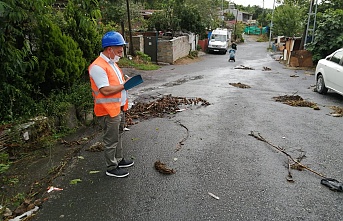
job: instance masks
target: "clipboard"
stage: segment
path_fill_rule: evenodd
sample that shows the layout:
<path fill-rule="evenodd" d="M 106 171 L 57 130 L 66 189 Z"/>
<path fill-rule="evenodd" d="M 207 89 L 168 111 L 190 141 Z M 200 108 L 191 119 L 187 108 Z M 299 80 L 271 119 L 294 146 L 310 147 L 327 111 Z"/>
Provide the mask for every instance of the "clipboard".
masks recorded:
<path fill-rule="evenodd" d="M 136 75 L 132 77 L 127 81 L 125 82 L 124 87 L 125 90 L 128 90 L 142 83 L 143 83 L 143 79 L 142 79 L 141 75 Z"/>

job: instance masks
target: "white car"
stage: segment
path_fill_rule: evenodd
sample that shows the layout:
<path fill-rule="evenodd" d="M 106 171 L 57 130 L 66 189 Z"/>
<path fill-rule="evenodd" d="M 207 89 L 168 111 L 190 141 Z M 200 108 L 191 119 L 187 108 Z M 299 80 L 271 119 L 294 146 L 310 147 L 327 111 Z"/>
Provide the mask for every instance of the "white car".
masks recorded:
<path fill-rule="evenodd" d="M 316 67 L 315 73 L 316 87 L 317 92 L 323 94 L 327 93 L 328 89 L 330 89 L 342 95 L 343 95 L 343 48 L 337 50 L 333 53 L 328 56 L 324 59 L 320 59 Z"/>

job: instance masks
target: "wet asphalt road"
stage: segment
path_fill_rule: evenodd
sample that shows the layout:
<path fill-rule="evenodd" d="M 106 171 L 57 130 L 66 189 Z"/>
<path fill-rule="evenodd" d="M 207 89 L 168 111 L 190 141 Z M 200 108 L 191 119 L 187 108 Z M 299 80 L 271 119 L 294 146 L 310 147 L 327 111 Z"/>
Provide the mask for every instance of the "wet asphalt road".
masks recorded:
<path fill-rule="evenodd" d="M 129 169 L 130 175 L 126 178 L 108 178 L 104 173 L 103 153 L 82 151 L 80 155 L 85 159 L 76 159 L 64 176 L 54 181 L 55 185 L 65 190 L 49 194 L 49 199 L 39 211 L 34 220 L 39 221 L 57 220 L 72 221 L 79 220 L 86 221 L 139 220 L 159 221 L 190 220 L 343 220 L 343 194 L 331 191 L 320 183 L 321 177 L 308 171 L 291 170 L 295 183 L 287 182 L 287 157 L 271 146 L 250 136 L 251 131 L 258 132 L 271 143 L 281 147 L 295 158 L 303 154 L 307 156 L 300 162 L 328 177 L 343 181 L 342 127 L 343 118 L 336 118 L 328 115 L 332 111 L 329 106 L 343 106 L 343 97 L 332 92 L 325 96 L 313 92 L 314 78 L 312 71 L 286 69 L 267 52 L 268 43 L 249 42 L 239 44 L 235 63 L 227 61 L 228 55 L 205 54 L 200 62 L 184 65 L 175 65 L 165 66 L 156 71 L 144 72 L 124 70 L 130 75 L 140 72 L 146 82 L 130 91 L 131 99 L 141 99 L 166 94 L 187 97 L 199 97 L 211 102 L 210 106 L 193 106 L 184 111 L 171 116 L 144 121 L 130 127 L 130 131 L 126 132 L 124 142 L 128 157 L 134 157 L 135 166 Z M 309 101 L 317 103 L 321 110 L 304 107 L 293 107 L 274 101 L 273 97 L 296 94 Z M 162 175 L 152 167 L 158 159 L 177 172 L 173 175 Z M 244 89 L 233 87 L 228 83 L 239 83 L 248 84 L 252 88 Z M 239 65 L 249 66 L 255 70 L 233 69 Z M 178 144 L 183 138 L 187 138 L 180 150 L 176 151 Z M 83 180 L 75 185 L 68 184 L 73 179 Z M 272 71 L 262 71 L 263 67 L 269 67 Z M 96 137 L 90 144 L 94 143 L 101 138 Z M 102 171 L 91 175 L 89 171 Z M 210 197 L 209 192 L 220 198 Z"/>

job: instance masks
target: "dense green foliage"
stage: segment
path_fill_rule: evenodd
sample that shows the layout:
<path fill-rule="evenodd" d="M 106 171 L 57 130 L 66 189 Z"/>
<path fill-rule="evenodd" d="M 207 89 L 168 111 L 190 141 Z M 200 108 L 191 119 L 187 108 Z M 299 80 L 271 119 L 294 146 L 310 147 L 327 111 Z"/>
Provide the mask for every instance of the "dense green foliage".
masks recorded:
<path fill-rule="evenodd" d="M 1 95 L 0 100 L 0 109 L 1 113 L 0 118 L 0 122 L 5 121 L 10 121 L 25 114 L 33 114 L 35 100 L 31 97 L 34 96 L 34 85 L 30 82 L 31 74 L 36 66 L 38 65 L 38 58 L 32 53 L 32 45 L 30 40 L 33 36 L 31 34 L 37 23 L 37 15 L 42 7 L 36 1 L 25 4 L 24 2 L 18 2 L 14 0 L 9 0 L 5 2 L 1 2 L 0 13 L 0 55 L 1 59 L 0 68 L 1 71 L 0 80 Z"/>
<path fill-rule="evenodd" d="M 317 19 L 317 25 L 315 31 L 314 37 L 314 41 L 305 47 L 312 52 L 314 62 L 317 62 L 319 59 L 324 58 L 336 50 L 343 47 L 343 22 L 342 24 L 343 16 L 343 1 L 339 0 L 324 1 L 318 8 Z"/>
<path fill-rule="evenodd" d="M 328 9 L 323 13 L 318 14 L 318 25 L 315 32 L 315 37 L 313 42 L 307 46 L 307 49 L 311 50 L 313 55 L 313 60 L 316 61 L 327 56 L 336 50 L 343 47 L 343 22 L 342 24 L 343 18 L 343 9 L 335 9 L 337 10 Z"/>
<path fill-rule="evenodd" d="M 35 71 L 31 77 L 31 81 L 34 86 L 40 88 L 42 94 L 49 95 L 52 90 L 60 90 L 69 89 L 78 81 L 86 66 L 85 58 L 83 58 L 81 49 L 79 48 L 77 43 L 69 36 L 62 33 L 60 28 L 55 24 L 48 20 L 43 20 L 39 26 L 42 33 L 43 33 L 36 43 L 42 50 L 36 51 L 40 62 Z"/>
<path fill-rule="evenodd" d="M 99 39 L 101 38 L 101 34 L 99 30 L 97 22 L 101 17 L 101 12 L 98 6 L 95 1 L 69 1 L 68 5 L 63 13 L 63 17 L 58 21 L 63 32 L 68 34 L 73 40 L 77 42 L 79 47 L 83 53 L 83 57 L 88 64 L 95 59 L 98 55 L 98 53 L 101 49 L 101 47 Z M 75 5 L 80 3 L 80 6 Z"/>
<path fill-rule="evenodd" d="M 153 14 L 148 23 L 148 28 L 151 30 L 164 31 L 178 31 L 180 30 L 193 32 L 199 34 L 204 34 L 206 30 L 205 27 L 205 23 L 203 23 L 202 18 L 199 11 L 198 11 L 196 6 L 192 5 L 179 5 L 178 7 L 175 5 L 168 5 L 166 10 L 160 11 Z"/>

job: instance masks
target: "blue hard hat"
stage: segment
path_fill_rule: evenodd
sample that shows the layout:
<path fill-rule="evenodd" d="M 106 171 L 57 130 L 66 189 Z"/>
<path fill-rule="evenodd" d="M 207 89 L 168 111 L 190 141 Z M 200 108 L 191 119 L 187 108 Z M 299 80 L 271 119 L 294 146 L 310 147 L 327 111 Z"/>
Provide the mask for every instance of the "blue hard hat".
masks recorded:
<path fill-rule="evenodd" d="M 127 44 L 124 39 L 122 35 L 118 32 L 112 31 L 108 31 L 110 32 L 105 33 L 102 39 L 102 46 L 103 48 L 111 46 L 121 46 Z"/>

